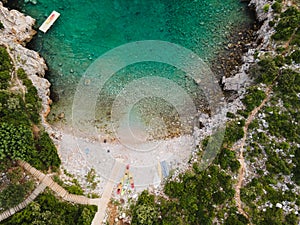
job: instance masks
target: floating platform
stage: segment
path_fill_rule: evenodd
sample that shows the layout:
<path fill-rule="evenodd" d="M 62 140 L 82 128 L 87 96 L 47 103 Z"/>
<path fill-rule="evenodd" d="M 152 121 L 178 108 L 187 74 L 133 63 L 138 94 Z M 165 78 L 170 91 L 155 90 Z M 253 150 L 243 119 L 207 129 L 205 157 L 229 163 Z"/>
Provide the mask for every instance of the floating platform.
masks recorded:
<path fill-rule="evenodd" d="M 43 31 L 42 32 L 46 33 L 48 30 L 58 18 L 60 15 L 61 14 L 55 11 L 53 11 L 50 15 L 39 28 L 39 30 Z"/>

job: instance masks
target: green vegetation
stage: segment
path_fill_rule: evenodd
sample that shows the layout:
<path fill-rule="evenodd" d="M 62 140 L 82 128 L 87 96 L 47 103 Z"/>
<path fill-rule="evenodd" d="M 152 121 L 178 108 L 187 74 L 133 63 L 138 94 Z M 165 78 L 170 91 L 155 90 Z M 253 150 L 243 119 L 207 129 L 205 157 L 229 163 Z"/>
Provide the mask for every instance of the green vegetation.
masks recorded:
<path fill-rule="evenodd" d="M 266 57 L 258 62 L 258 65 L 252 69 L 251 74 L 255 79 L 257 83 L 263 83 L 268 85 L 273 83 L 276 77 L 278 76 L 279 70 L 278 66 L 276 64 L 276 60 L 275 62 L 272 58 Z"/>
<path fill-rule="evenodd" d="M 232 121 L 228 122 L 225 133 L 223 144 L 224 147 L 231 148 L 234 143 L 242 138 L 244 134 L 244 132 L 242 128 L 245 122 L 246 121 L 243 120 L 239 121 Z"/>
<path fill-rule="evenodd" d="M 248 88 L 246 96 L 242 100 L 243 103 L 246 107 L 245 111 L 248 113 L 250 113 L 254 108 L 259 106 L 261 103 L 266 97 L 266 95 L 264 91 L 257 88 L 258 87 L 254 87 L 256 86 Z"/>
<path fill-rule="evenodd" d="M 1 176 L 2 176 L 0 180 L 0 212 L 18 204 L 23 201 L 26 196 L 33 190 L 34 186 L 33 182 L 30 180 L 24 172 L 22 168 L 16 165 L 10 161 L 5 162 L 1 160 L 0 170 L 2 174 Z M 2 175 L 5 174 L 5 176 Z"/>
<path fill-rule="evenodd" d="M 35 141 L 35 146 L 37 154 L 39 154 L 34 157 L 39 159 L 39 161 L 36 161 L 35 166 L 43 170 L 46 170 L 51 167 L 53 171 L 56 171 L 59 167 L 61 163 L 61 161 L 58 155 L 57 156 L 57 152 L 56 148 L 48 134 L 48 133 L 43 131 Z"/>
<path fill-rule="evenodd" d="M 4 27 L 4 26 L 0 20 L 0 29 L 3 29 Z"/>
<path fill-rule="evenodd" d="M 3 89 L 7 89 L 8 85 L 9 87 L 9 82 L 11 78 L 11 73 L 12 67 L 11 60 L 8 53 L 7 52 L 5 47 L 1 46 L 0 47 L 0 90 Z"/>
<path fill-rule="evenodd" d="M 295 50 L 291 55 L 291 57 L 295 63 L 300 63 L 300 50 Z"/>
<path fill-rule="evenodd" d="M 156 208 L 157 208 L 154 197 L 153 195 L 149 195 L 148 191 L 143 191 L 139 197 L 136 205 L 134 206 L 133 211 L 132 223 L 133 225 L 146 224 L 153 225 L 158 224 L 158 213 Z"/>
<path fill-rule="evenodd" d="M 56 174 L 53 178 L 56 183 L 57 183 L 68 191 L 69 193 L 79 195 L 83 195 L 84 193 L 84 192 L 79 183 L 78 180 L 77 181 L 74 177 L 71 181 L 68 181 L 72 184 L 67 184 L 62 181 Z"/>
<path fill-rule="evenodd" d="M 291 51 L 292 54 L 278 55 L 273 58 L 269 57 L 264 57 L 252 71 L 253 76 L 258 83 L 263 83 L 272 87 L 271 97 L 266 106 L 262 109 L 263 119 L 257 119 L 254 124 L 250 124 L 249 128 L 252 135 L 251 141 L 246 148 L 247 149 L 246 158 L 253 164 L 252 167 L 257 168 L 256 175 L 248 184 L 241 189 L 241 199 L 246 205 L 245 209 L 250 217 L 253 224 L 299 224 L 299 217 L 292 212 L 274 206 L 278 203 L 289 202 L 290 206 L 297 205 L 299 208 L 298 194 L 291 190 L 300 183 L 300 152 L 298 146 L 300 142 L 300 129 L 298 124 L 300 107 L 299 103 L 300 83 L 300 74 L 296 71 L 282 68 L 286 64 L 291 64 L 292 60 L 297 63 L 299 55 L 298 43 L 291 41 L 289 48 L 298 50 Z M 298 31 L 294 33 L 299 26 L 299 21 L 297 26 L 292 23 L 300 16 L 299 11 L 294 8 L 290 8 L 281 14 L 281 18 L 276 29 L 277 33 L 272 38 L 282 40 L 287 40 L 288 38 L 279 38 L 284 32 L 291 34 L 292 40 L 296 40 Z M 257 105 L 263 97 L 263 93 L 257 93 L 257 87 L 255 86 L 250 89 L 255 90 L 254 95 L 250 92 L 243 101 L 247 108 L 253 104 Z M 279 47 L 277 53 L 289 52 L 290 49 Z M 290 182 L 285 182 L 286 176 L 291 176 L 294 183 Z M 284 23 L 289 26 L 288 30 L 278 30 L 282 28 Z M 283 190 L 279 187 L 283 184 L 287 185 L 288 190 Z M 268 201 L 272 206 L 264 206 Z M 261 131 L 257 132 L 258 127 Z M 291 21 L 288 17 L 292 17 Z M 261 208 L 265 208 L 264 212 Z"/>
<path fill-rule="evenodd" d="M 34 126 L 39 126 L 40 121 L 39 111 L 40 113 L 41 106 L 37 91 L 23 69 L 17 69 L 17 76 L 26 87 L 27 91 L 24 96 L 18 92 L 9 91 L 12 70 L 14 69 L 9 55 L 4 47 L 0 47 L 0 96 L 0 160 L 7 161 L 21 159 L 27 161 L 38 169 L 46 171 L 50 168 L 54 170 L 60 166 L 60 161 L 55 147 L 47 133 L 42 130 L 34 134 L 33 129 Z"/>
<path fill-rule="evenodd" d="M 25 97 L 26 111 L 28 115 L 30 120 L 34 123 L 37 124 L 40 122 L 40 118 L 39 113 L 41 107 L 40 100 L 38 96 L 36 88 L 33 85 L 31 81 L 27 76 L 24 70 L 23 69 L 19 69 L 18 68 L 17 73 L 18 78 L 22 80 L 22 82 L 26 87 L 27 91 L 25 95 Z"/>
<path fill-rule="evenodd" d="M 86 176 L 86 179 L 88 183 L 90 183 L 89 189 L 90 187 L 93 191 L 97 186 L 98 182 L 95 181 L 96 176 L 96 172 L 94 168 L 92 168 L 88 173 Z"/>
<path fill-rule="evenodd" d="M 286 41 L 290 39 L 295 32 L 294 40 L 290 43 L 294 44 L 298 44 L 299 47 L 299 40 L 300 36 L 299 32 L 300 16 L 300 12 L 297 8 L 293 7 L 289 7 L 287 10 L 280 14 L 280 19 L 276 27 L 275 26 L 276 33 L 271 37 L 275 40 L 279 40 Z"/>
<path fill-rule="evenodd" d="M 17 213 L 8 219 L 0 223 L 0 224 L 5 225 L 25 225 L 40 224 L 63 225 L 90 225 L 94 216 L 96 212 L 96 206 L 76 205 L 58 200 L 49 192 L 39 195 L 36 200 L 23 210 L 21 212 Z"/>
<path fill-rule="evenodd" d="M 33 143 L 34 143 L 32 132 L 29 128 L 23 125 L 17 126 L 16 126 L 12 124 L 5 123 L 1 123 L 0 126 L 0 159 L 1 161 L 7 159 L 14 160 L 21 159 L 26 160 L 30 159 L 31 152 L 33 151 L 34 147 Z"/>
<path fill-rule="evenodd" d="M 263 11 L 266 13 L 269 11 L 270 5 L 271 4 L 265 4 L 263 7 Z"/>
<path fill-rule="evenodd" d="M 224 206 L 230 202 L 234 195 L 234 191 L 231 184 L 231 177 L 224 172 L 221 171 L 218 166 L 212 165 L 205 171 L 201 171 L 197 164 L 193 164 L 193 170 L 180 175 L 179 177 L 179 181 L 168 181 L 165 186 L 164 190 L 170 201 L 160 197 L 156 199 L 145 191 L 139 198 L 136 204 L 132 207 L 133 215 L 132 224 L 211 224 L 213 218 L 217 216 L 223 217 L 226 210 L 226 206 L 222 209 L 216 208 L 215 205 L 222 205 Z M 147 223 L 142 223 L 142 221 L 147 221 Z M 159 219 L 157 215 L 160 215 Z"/>
<path fill-rule="evenodd" d="M 0 162 L 1 179 L 0 184 L 0 209 L 3 210 L 14 206 L 23 201 L 34 188 L 33 182 L 30 177 L 24 177 L 24 172 L 20 167 L 16 166 L 16 160 L 23 159 L 38 169 L 46 171 L 51 168 L 54 172 L 60 165 L 60 160 L 57 154 L 56 148 L 47 133 L 42 130 L 40 123 L 39 114 L 41 107 L 40 101 L 37 94 L 37 91 L 23 69 L 18 69 L 16 74 L 18 79 L 26 86 L 27 93 L 21 93 L 21 91 L 12 91 L 15 77 L 11 77 L 15 69 L 12 64 L 8 53 L 4 47 L 0 46 Z"/>
<path fill-rule="evenodd" d="M 272 6 L 271 8 L 273 9 L 275 13 L 280 13 L 282 10 L 282 4 L 276 1 Z"/>
<path fill-rule="evenodd" d="M 5 210 L 17 205 L 23 201 L 27 193 L 33 189 L 33 183 L 31 182 L 26 182 L 23 184 L 9 184 L 5 189 L 0 192 L 0 208 L 2 208 Z"/>

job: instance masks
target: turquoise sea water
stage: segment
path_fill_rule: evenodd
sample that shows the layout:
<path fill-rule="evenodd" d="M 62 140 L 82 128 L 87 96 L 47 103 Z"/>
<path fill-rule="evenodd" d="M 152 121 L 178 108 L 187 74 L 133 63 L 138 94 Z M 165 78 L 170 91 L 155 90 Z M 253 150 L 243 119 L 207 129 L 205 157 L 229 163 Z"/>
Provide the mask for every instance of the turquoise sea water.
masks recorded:
<path fill-rule="evenodd" d="M 175 43 L 191 50 L 209 63 L 226 44 L 231 30 L 237 27 L 243 26 L 252 22 L 249 13 L 246 8 L 246 4 L 242 3 L 238 0 L 84 0 L 73 1 L 69 0 L 38 0 L 37 5 L 20 3 L 23 11 L 37 20 L 37 28 L 54 9 L 61 13 L 60 17 L 46 34 L 39 32 L 32 43 L 33 48 L 41 54 L 47 61 L 49 68 L 48 78 L 53 86 L 53 90 L 59 94 L 60 100 L 53 108 L 53 113 L 65 112 L 67 117 L 71 113 L 70 109 L 76 84 L 84 72 L 93 61 L 106 52 L 118 46 L 131 42 L 145 40 L 161 40 Z M 193 95 L 194 101 L 200 101 L 201 91 L 197 91 L 196 85 L 185 77 L 184 73 L 170 66 L 153 63 L 145 63 L 130 66 L 117 73 L 107 85 L 104 95 L 98 104 L 102 111 L 99 116 L 107 115 L 114 98 L 125 85 L 138 78 L 151 75 L 164 77 L 173 80 L 183 87 L 187 87 L 187 92 Z M 152 104 L 148 111 L 158 107 Z M 166 108 L 171 108 L 167 104 Z M 168 115 L 173 114 L 168 111 Z M 149 99 L 144 101 L 149 102 Z"/>

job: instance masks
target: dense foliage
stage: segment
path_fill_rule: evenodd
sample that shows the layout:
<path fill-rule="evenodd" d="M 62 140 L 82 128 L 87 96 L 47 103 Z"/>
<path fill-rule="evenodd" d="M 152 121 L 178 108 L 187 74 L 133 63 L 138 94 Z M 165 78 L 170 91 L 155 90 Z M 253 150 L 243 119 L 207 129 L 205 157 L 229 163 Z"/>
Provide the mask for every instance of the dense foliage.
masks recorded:
<path fill-rule="evenodd" d="M 163 192 L 167 195 L 167 199 L 162 197 L 155 197 L 147 192 L 143 192 L 140 196 L 136 204 L 132 206 L 132 224 L 192 224 L 212 224 L 214 217 L 226 219 L 226 224 L 247 224 L 247 219 L 238 213 L 236 209 L 232 204 L 231 200 L 235 193 L 233 189 L 231 176 L 229 174 L 237 171 L 240 165 L 236 158 L 235 152 L 227 148 L 232 146 L 232 143 L 243 137 L 243 132 L 241 128 L 244 124 L 243 121 L 228 123 L 228 132 L 226 131 L 222 150 L 212 164 L 206 170 L 202 170 L 199 163 L 193 163 L 191 170 L 179 175 L 178 179 L 171 179 L 166 182 Z M 226 213 L 231 216 L 226 218 Z"/>
<path fill-rule="evenodd" d="M 16 126 L 12 124 L 5 123 L 1 123 L 0 126 L 0 160 L 11 159 L 11 160 L 22 159 L 26 160 L 30 158 L 31 153 L 34 149 L 34 145 L 33 144 L 34 142 L 32 132 L 29 128 L 23 125 Z"/>
<path fill-rule="evenodd" d="M 276 27 L 275 26 L 276 33 L 272 36 L 274 40 L 279 40 L 286 41 L 290 39 L 295 33 L 299 27 L 300 21 L 300 12 L 297 8 L 293 7 L 290 7 L 280 15 L 280 19 Z M 295 38 L 295 43 L 298 43 L 298 38 L 300 37 Z"/>
<path fill-rule="evenodd" d="M 11 79 L 11 71 L 12 67 L 11 60 L 8 53 L 7 52 L 5 48 L 6 47 L 0 46 L 0 91 L 1 89 L 5 89 L 7 88 L 9 84 L 9 80 Z M 0 30 L 1 28 L 2 23 L 0 26 Z"/>
<path fill-rule="evenodd" d="M 16 73 L 17 77 L 26 87 L 26 94 L 22 93 L 10 91 L 9 88 L 12 70 L 14 69 L 9 56 L 5 48 L 0 46 L 0 79 L 1 83 L 0 92 L 0 160 L 12 160 L 21 159 L 27 161 L 38 169 L 43 170 L 48 170 L 50 167 L 55 170 L 61 164 L 54 145 L 48 134 L 41 129 L 37 134 L 33 135 L 33 126 L 40 126 L 40 118 L 39 113 L 41 109 L 40 100 L 38 96 L 37 91 L 23 69 L 18 69 Z"/>
<path fill-rule="evenodd" d="M 246 204 L 245 208 L 250 217 L 253 224 L 299 224 L 299 218 L 294 212 L 294 204 L 299 208 L 298 194 L 294 191 L 295 185 L 299 185 L 300 181 L 299 173 L 300 169 L 300 154 L 298 146 L 300 142 L 300 129 L 298 124 L 300 107 L 299 103 L 300 83 L 300 74 L 292 70 L 283 68 L 285 62 L 287 57 L 277 57 L 273 58 L 269 57 L 260 61 L 259 67 L 255 69 L 255 75 L 259 83 L 263 83 L 272 86 L 273 91 L 269 102 L 262 110 L 261 116 L 264 119 L 257 120 L 249 127 L 251 135 L 251 142 L 249 142 L 247 149 L 246 157 L 255 169 L 256 178 L 253 178 L 246 186 L 241 189 L 241 195 L 242 201 Z M 260 94 L 253 99 L 250 94 L 248 101 L 244 101 L 247 105 L 255 103 Z M 287 205 L 288 209 L 284 209 L 283 204 Z M 258 88 L 254 86 L 252 89 Z M 290 181 L 290 176 L 293 181 Z"/>
<path fill-rule="evenodd" d="M 245 156 L 248 168 L 255 176 L 247 176 L 247 181 L 241 189 L 241 198 L 244 210 L 247 214 L 252 224 L 259 224 L 294 225 L 299 224 L 299 217 L 294 211 L 300 208 L 299 194 L 296 185 L 300 185 L 300 152 L 299 147 L 300 139 L 299 112 L 300 74 L 283 66 L 299 62 L 300 32 L 299 28 L 300 20 L 300 10 L 290 6 L 285 12 L 281 13 L 278 21 L 272 21 L 275 26 L 276 33 L 273 35 L 273 39 L 282 41 L 289 40 L 289 46 L 279 46 L 277 50 L 281 54 L 271 57 L 266 54 L 250 72 L 256 83 L 248 89 L 246 94 L 242 101 L 245 106 L 245 110 L 241 110 L 235 115 L 231 113 L 226 114 L 230 121 L 226 130 L 223 144 L 221 150 L 211 166 L 204 171 L 199 168 L 197 163 L 192 164 L 192 169 L 166 182 L 164 190 L 166 197 L 156 197 L 146 192 L 141 195 L 136 204 L 132 206 L 132 224 L 212 224 L 216 222 L 223 224 L 249 224 L 248 219 L 238 213 L 234 203 L 233 181 L 231 176 L 236 175 L 240 165 L 236 158 L 236 153 L 232 151 L 232 145 L 242 138 L 244 133 L 242 128 L 245 124 L 245 120 L 253 109 L 261 104 L 266 97 L 266 87 L 271 87 L 270 98 L 255 119 L 249 125 L 245 146 Z M 277 0 L 271 7 L 278 14 L 282 9 L 281 1 Z M 265 6 L 264 10 L 268 11 L 270 6 Z M 208 143 L 206 139 L 202 144 Z M 290 47 L 292 51 L 286 48 Z"/>
<path fill-rule="evenodd" d="M 20 212 L 17 213 L 10 218 L 0 223 L 0 224 L 5 225 L 31 225 L 35 224 L 42 225 L 49 225 L 47 224 L 56 225 L 90 225 L 93 219 L 94 215 L 96 211 L 96 206 L 78 205 L 70 204 L 72 203 L 63 202 L 55 198 L 49 191 L 44 194 L 40 194 L 35 201 L 30 204 L 30 205 Z"/>
<path fill-rule="evenodd" d="M 39 136 L 35 141 L 36 153 L 38 154 L 32 158 L 40 159 L 38 160 L 32 160 L 34 166 L 43 170 L 46 170 L 51 167 L 53 171 L 60 167 L 61 161 L 57 153 L 56 147 L 55 146 L 52 141 L 47 132 L 41 132 Z"/>
<path fill-rule="evenodd" d="M 0 166 L 0 172 L 1 170 L 0 179 L 0 212 L 18 204 L 23 201 L 26 196 L 33 190 L 34 186 L 33 181 L 30 180 L 26 173 L 24 173 L 23 169 L 16 164 L 12 161 L 6 161 L 2 160 Z"/>

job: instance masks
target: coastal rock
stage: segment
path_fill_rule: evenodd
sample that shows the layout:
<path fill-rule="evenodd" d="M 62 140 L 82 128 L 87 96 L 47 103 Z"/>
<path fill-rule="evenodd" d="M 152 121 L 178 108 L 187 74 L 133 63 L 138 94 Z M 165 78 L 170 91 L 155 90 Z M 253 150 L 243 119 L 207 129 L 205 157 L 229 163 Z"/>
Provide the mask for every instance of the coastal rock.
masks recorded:
<path fill-rule="evenodd" d="M 49 97 L 50 93 L 50 83 L 47 79 L 43 78 L 45 74 L 45 70 L 47 70 L 47 66 L 43 58 L 36 52 L 25 48 L 26 43 L 31 40 L 36 31 L 31 28 L 35 24 L 35 20 L 29 16 L 26 16 L 16 10 L 9 10 L 3 6 L 2 2 L 0 2 L 0 20 L 5 28 L 0 31 L 0 45 L 6 46 L 7 49 L 14 62 L 16 69 L 23 68 L 31 81 L 36 88 L 41 99 L 43 108 L 41 113 L 43 125 L 47 127 L 46 117 L 50 111 L 51 98 Z"/>
<path fill-rule="evenodd" d="M 257 19 L 261 24 L 260 29 L 256 33 L 257 37 L 256 42 L 256 48 L 249 49 L 242 58 L 243 62 L 242 66 L 240 67 L 238 72 L 232 77 L 227 78 L 223 76 L 221 82 L 224 90 L 229 91 L 235 91 L 239 93 L 244 93 L 245 88 L 251 84 L 251 80 L 248 75 L 249 69 L 250 67 L 255 61 L 254 55 L 256 51 L 259 52 L 263 51 L 264 52 L 268 52 L 271 56 L 276 48 L 276 44 L 271 41 L 271 36 L 275 33 L 274 28 L 269 26 L 269 21 L 273 20 L 273 14 L 270 8 L 269 12 L 264 12 L 263 7 L 267 4 L 271 4 L 266 0 L 250 0 L 249 6 L 255 10 Z"/>

